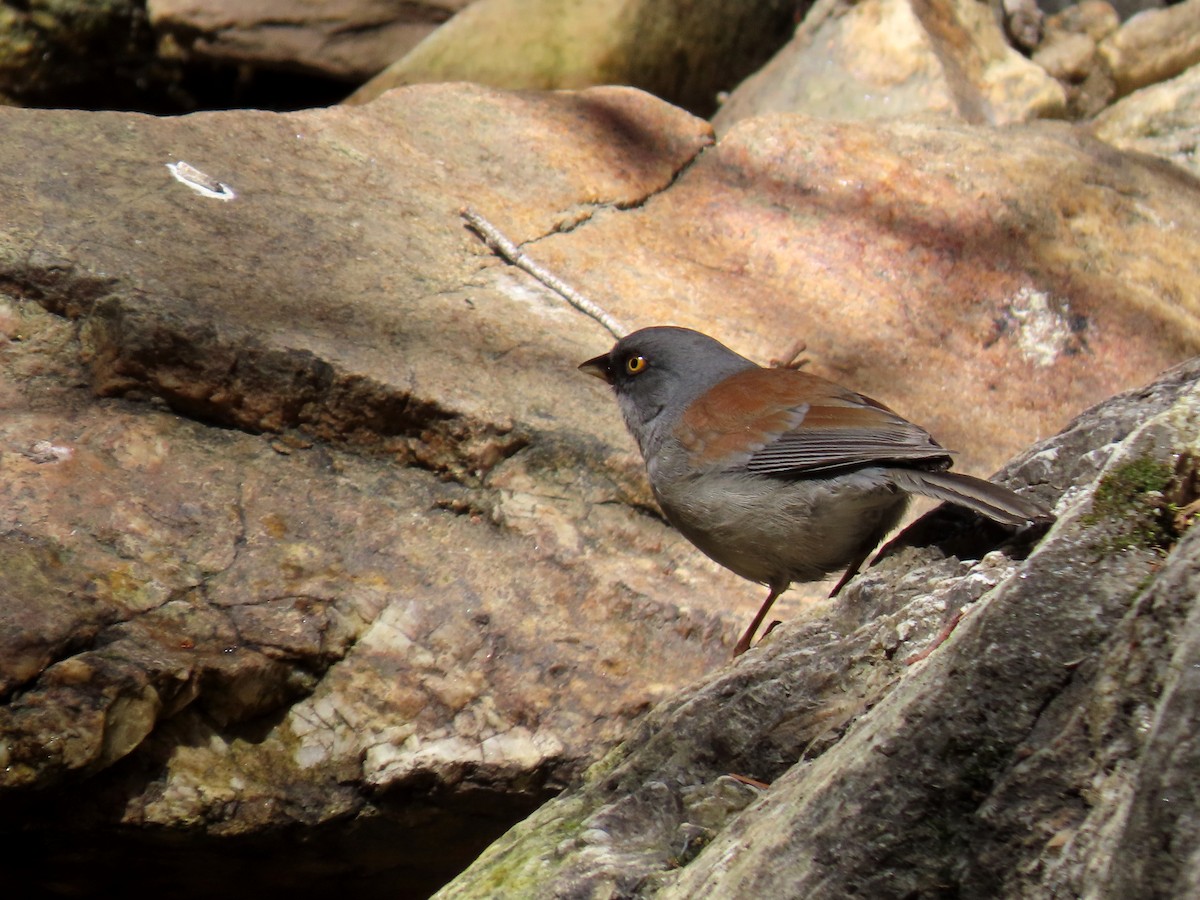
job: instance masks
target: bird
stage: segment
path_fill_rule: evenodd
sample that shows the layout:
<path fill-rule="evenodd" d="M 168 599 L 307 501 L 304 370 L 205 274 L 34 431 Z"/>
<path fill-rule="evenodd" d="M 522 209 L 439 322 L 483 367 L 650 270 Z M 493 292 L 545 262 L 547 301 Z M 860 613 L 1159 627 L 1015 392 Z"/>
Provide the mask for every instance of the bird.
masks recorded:
<path fill-rule="evenodd" d="M 746 651 L 775 600 L 792 584 L 819 581 L 840 570 L 845 573 L 830 595 L 835 596 L 904 514 L 912 493 L 957 504 L 1010 526 L 1053 522 L 1054 517 L 1042 505 L 1009 489 L 969 475 L 949 471 L 952 452 L 939 445 L 928 432 L 874 399 L 797 368 L 764 368 L 701 332 L 674 325 L 640 329 L 619 339 L 608 352 L 579 364 L 579 369 L 610 384 L 627 427 L 640 449 L 654 496 L 668 522 L 705 555 L 745 579 L 767 586 L 770 593 L 734 648 L 734 658 Z"/>

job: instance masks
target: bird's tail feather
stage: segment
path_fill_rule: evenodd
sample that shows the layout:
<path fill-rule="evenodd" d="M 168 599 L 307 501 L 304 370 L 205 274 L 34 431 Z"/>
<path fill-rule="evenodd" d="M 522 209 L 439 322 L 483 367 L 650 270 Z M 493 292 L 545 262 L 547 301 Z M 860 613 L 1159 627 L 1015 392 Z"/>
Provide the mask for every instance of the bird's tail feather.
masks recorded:
<path fill-rule="evenodd" d="M 964 506 L 1001 523 L 1016 525 L 1051 522 L 1055 517 L 1038 503 L 1018 495 L 1009 489 L 975 477 L 958 473 L 895 468 L 888 470 L 888 475 L 898 487 L 906 491 Z"/>

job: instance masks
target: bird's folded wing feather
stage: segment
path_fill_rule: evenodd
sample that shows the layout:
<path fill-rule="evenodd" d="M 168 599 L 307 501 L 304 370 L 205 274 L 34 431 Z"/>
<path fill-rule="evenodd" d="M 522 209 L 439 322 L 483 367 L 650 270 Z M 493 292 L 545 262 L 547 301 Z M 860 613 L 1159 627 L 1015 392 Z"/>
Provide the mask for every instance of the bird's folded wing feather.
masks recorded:
<path fill-rule="evenodd" d="M 695 465 L 745 470 L 762 474 L 803 473 L 877 463 L 928 460 L 938 468 L 949 462 L 949 452 L 936 443 L 928 433 L 877 402 L 806 372 L 752 369 L 728 377 L 691 404 L 677 431 Z"/>

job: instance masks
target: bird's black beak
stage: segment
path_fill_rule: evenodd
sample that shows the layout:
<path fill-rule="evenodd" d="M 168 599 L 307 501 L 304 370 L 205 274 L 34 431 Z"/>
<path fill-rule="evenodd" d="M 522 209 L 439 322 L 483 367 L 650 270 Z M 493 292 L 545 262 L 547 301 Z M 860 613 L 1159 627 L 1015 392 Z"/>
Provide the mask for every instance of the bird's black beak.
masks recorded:
<path fill-rule="evenodd" d="M 578 369 L 586 373 L 592 375 L 602 380 L 611 385 L 613 381 L 609 356 L 608 354 L 603 354 L 580 364 Z"/>

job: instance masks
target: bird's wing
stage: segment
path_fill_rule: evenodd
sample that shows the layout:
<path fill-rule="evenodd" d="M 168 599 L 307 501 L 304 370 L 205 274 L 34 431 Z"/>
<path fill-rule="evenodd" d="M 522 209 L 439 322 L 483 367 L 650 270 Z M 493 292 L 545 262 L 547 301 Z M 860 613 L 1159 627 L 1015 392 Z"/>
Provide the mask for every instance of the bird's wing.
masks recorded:
<path fill-rule="evenodd" d="M 880 463 L 927 460 L 936 469 L 949 464 L 949 452 L 934 441 L 928 433 L 877 402 L 811 374 L 791 370 L 752 369 L 730 376 L 693 402 L 682 419 L 677 433 L 696 466 L 746 470 L 762 474 L 798 474 Z"/>

